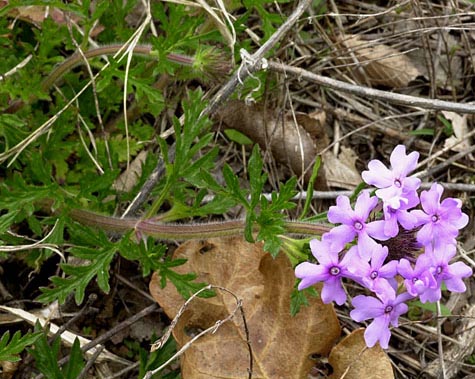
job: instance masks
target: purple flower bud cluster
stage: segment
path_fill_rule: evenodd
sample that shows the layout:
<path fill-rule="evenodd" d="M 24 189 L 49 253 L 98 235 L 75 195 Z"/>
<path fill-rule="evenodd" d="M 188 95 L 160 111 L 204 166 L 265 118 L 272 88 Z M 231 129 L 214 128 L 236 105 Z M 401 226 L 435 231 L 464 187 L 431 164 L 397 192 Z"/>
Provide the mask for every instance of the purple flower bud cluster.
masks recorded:
<path fill-rule="evenodd" d="M 389 326 L 398 327 L 398 318 L 408 310 L 407 301 L 418 298 L 422 303 L 438 301 L 441 297 L 441 283 L 451 292 L 463 292 L 467 289 L 462 279 L 472 275 L 472 269 L 462 262 L 449 263 L 456 254 L 456 238 L 460 229 L 468 224 L 468 216 L 461 211 L 462 202 L 458 199 L 446 198 L 442 200 L 443 187 L 436 183 L 419 195 L 420 179 L 409 175 L 416 167 L 419 155 L 416 151 L 406 155 L 405 146 L 398 144 L 390 155 L 390 169 L 378 160 L 369 161 L 368 170 L 362 173 L 363 180 L 368 184 L 377 188 L 373 197 L 368 190 L 360 192 L 353 209 L 347 196 L 338 196 L 336 205 L 329 208 L 328 219 L 332 224 L 339 224 L 322 236 L 320 240 L 315 239 L 310 242 L 310 248 L 317 263 L 304 262 L 296 266 L 294 275 L 301 280 L 298 286 L 299 291 L 319 282 L 323 282 L 321 297 L 324 303 L 344 304 L 347 296 L 342 285 L 342 278 L 348 278 L 358 283 L 372 292 L 372 296 L 359 295 L 352 299 L 353 310 L 349 314 L 357 322 L 373 319 L 364 334 L 367 346 L 372 348 L 379 340 L 380 346 L 387 349 L 391 335 Z M 406 238 L 412 234 L 417 242 L 408 242 L 408 246 L 417 246 L 419 254 L 416 259 L 413 255 L 401 258 L 401 252 L 390 253 L 391 240 Z M 402 278 L 404 285 L 398 286 L 397 275 Z"/>

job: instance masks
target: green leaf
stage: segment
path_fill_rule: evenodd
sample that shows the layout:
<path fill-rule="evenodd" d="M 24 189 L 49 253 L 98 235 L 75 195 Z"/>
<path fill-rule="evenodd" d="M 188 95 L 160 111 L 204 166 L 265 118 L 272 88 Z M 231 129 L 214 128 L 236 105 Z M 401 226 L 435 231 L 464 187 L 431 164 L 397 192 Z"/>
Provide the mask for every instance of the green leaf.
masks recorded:
<path fill-rule="evenodd" d="M 159 367 L 169 359 L 176 353 L 176 343 L 173 338 L 169 338 L 167 342 L 159 349 L 153 352 L 150 352 L 140 347 L 139 353 L 140 363 L 139 368 L 139 372 L 138 377 L 141 378 L 145 375 L 147 371 L 153 370 Z M 160 373 L 152 377 L 157 379 L 162 378 Z"/>
<path fill-rule="evenodd" d="M 197 275 L 193 273 L 183 274 L 179 274 L 169 268 L 178 266 L 183 264 L 187 261 L 184 259 L 179 259 L 175 260 L 166 260 L 161 267 L 158 272 L 161 278 L 160 282 L 163 289 L 166 285 L 167 278 L 176 288 L 179 293 L 186 299 L 187 299 L 199 290 L 206 286 L 206 283 L 198 283 L 194 282 L 197 276 Z M 201 297 L 207 297 L 214 296 L 214 293 L 211 291 L 205 291 L 200 294 Z"/>
<path fill-rule="evenodd" d="M 21 210 L 16 210 L 9 212 L 1 216 L 0 217 L 0 234 L 3 233 L 8 230 L 15 220 L 20 211 Z"/>
<path fill-rule="evenodd" d="M 253 143 L 253 141 L 247 137 L 247 136 L 240 132 L 235 129 L 224 129 L 224 134 L 232 141 L 242 145 L 249 145 Z"/>
<path fill-rule="evenodd" d="M 47 332 L 43 331 L 35 342 L 34 349 L 29 349 L 30 354 L 34 357 L 37 369 L 48 379 L 64 379 L 62 374 L 58 365 L 58 355 L 61 342 L 60 338 L 55 338 L 50 347 L 47 337 Z M 41 327 L 38 322 L 35 326 L 35 331 L 42 331 Z"/>
<path fill-rule="evenodd" d="M 295 177 L 294 177 L 281 186 L 279 192 L 272 192 L 271 196 L 272 201 L 268 201 L 262 196 L 260 211 L 256 219 L 256 221 L 259 226 L 259 231 L 257 237 L 257 241 L 264 241 L 264 249 L 270 253 L 274 258 L 280 251 L 281 242 L 279 235 L 285 233 L 284 225 L 285 215 L 282 210 L 295 208 L 295 204 L 291 200 L 296 192 L 295 188 L 297 181 Z"/>
<path fill-rule="evenodd" d="M 42 333 L 40 332 L 32 333 L 28 333 L 22 336 L 20 331 L 16 331 L 10 341 L 10 332 L 7 330 L 2 336 L 0 340 L 0 361 L 5 361 L 16 362 L 20 360 L 19 354 L 28 346 L 32 345 L 39 338 Z"/>
<path fill-rule="evenodd" d="M 301 291 L 300 291 L 295 288 L 291 294 L 290 312 L 292 316 L 295 316 L 300 310 L 302 306 L 309 306 L 307 295 L 314 297 L 318 296 L 318 292 L 316 291 L 314 287 L 309 287 Z"/>
<path fill-rule="evenodd" d="M 109 280 L 109 266 L 118 249 L 116 245 L 99 248 L 78 247 L 71 249 L 71 253 L 79 258 L 90 259 L 90 263 L 83 266 L 75 266 L 67 264 L 61 264 L 61 268 L 67 276 L 66 278 L 56 276 L 49 279 L 55 287 L 49 288 L 41 287 L 42 294 L 38 297 L 38 301 L 45 302 L 50 302 L 56 300 L 63 304 L 70 293 L 75 293 L 75 300 L 78 305 L 81 304 L 84 299 L 86 287 L 93 278 L 97 276 L 97 281 L 99 286 L 104 292 L 108 293 L 110 289 Z"/>
<path fill-rule="evenodd" d="M 166 251 L 166 246 L 157 242 L 157 241 L 150 237 L 145 240 L 141 239 L 139 243 L 138 243 L 125 236 L 119 246 L 120 255 L 129 260 L 135 260 L 139 262 L 142 269 L 142 274 L 144 277 L 149 275 L 153 271 L 159 270 L 162 265 L 162 259 Z"/>
<path fill-rule="evenodd" d="M 442 115 L 440 113 L 437 117 L 439 121 L 441 121 L 444 126 L 443 133 L 448 137 L 452 135 L 453 135 L 453 124 Z"/>
<path fill-rule="evenodd" d="M 418 300 L 414 300 L 409 303 L 409 307 L 417 307 L 424 310 L 429 311 L 435 314 L 437 313 L 437 303 L 433 303 L 425 302 L 427 303 L 422 303 Z M 445 305 L 441 303 L 440 305 L 441 313 L 440 317 L 441 316 L 447 317 L 452 315 L 450 309 L 445 306 Z"/>
<path fill-rule="evenodd" d="M 229 165 L 225 164 L 223 168 L 223 176 L 228 190 L 230 195 L 237 201 L 242 205 L 249 209 L 250 206 L 245 196 L 245 192 L 241 188 L 238 179 L 232 170 Z"/>
<path fill-rule="evenodd" d="M 422 128 L 420 129 L 414 130 L 409 132 L 409 135 L 416 136 L 434 136 L 435 132 L 434 129 L 428 128 Z"/>
<path fill-rule="evenodd" d="M 303 209 L 299 218 L 299 219 L 303 219 L 308 212 L 310 205 L 312 201 L 312 197 L 314 188 L 315 181 L 317 178 L 318 174 L 321 164 L 321 156 L 318 156 L 313 167 L 311 176 L 307 186 L 307 196 Z"/>
<path fill-rule="evenodd" d="M 79 338 L 75 338 L 70 354 L 69 360 L 64 367 L 62 371 L 64 375 L 64 379 L 75 379 L 78 377 L 85 365 L 80 346 Z"/>

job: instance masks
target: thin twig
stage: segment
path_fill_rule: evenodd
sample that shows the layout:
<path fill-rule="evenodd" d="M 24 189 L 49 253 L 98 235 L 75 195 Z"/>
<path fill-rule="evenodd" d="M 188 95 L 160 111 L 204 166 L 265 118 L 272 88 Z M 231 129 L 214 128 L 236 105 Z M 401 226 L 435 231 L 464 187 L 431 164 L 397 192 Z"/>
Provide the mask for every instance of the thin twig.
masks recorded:
<path fill-rule="evenodd" d="M 100 345 L 95 352 L 88 360 L 86 364 L 83 368 L 79 374 L 76 379 L 83 379 L 87 374 L 89 370 L 93 365 L 100 354 L 104 349 L 104 346 Z"/>
<path fill-rule="evenodd" d="M 438 317 L 442 314 L 441 309 L 440 301 L 436 301 L 436 311 L 437 309 L 436 315 L 438 319 L 437 322 L 438 350 L 440 367 L 441 379 L 446 379 L 446 371 L 444 357 L 444 353 L 442 337 L 442 324 L 444 320 Z"/>
<path fill-rule="evenodd" d="M 118 378 L 127 373 L 133 370 L 134 370 L 140 366 L 140 362 L 139 361 L 115 373 L 110 376 L 108 376 L 105 378 L 103 379 L 114 379 Z"/>
<path fill-rule="evenodd" d="M 437 173 L 445 169 L 457 161 L 463 158 L 469 154 L 475 151 L 475 145 L 473 145 L 463 151 L 456 154 L 445 160 L 439 164 L 429 169 L 420 172 L 416 175 L 420 178 L 424 178 L 435 175 Z"/>
<path fill-rule="evenodd" d="M 408 106 L 426 109 L 443 110 L 451 111 L 461 113 L 475 113 L 475 104 L 464 103 L 458 103 L 433 99 L 429 99 L 390 92 L 352 84 L 315 74 L 309 71 L 296 67 L 291 66 L 276 62 L 268 61 L 268 69 L 277 72 L 289 75 L 337 90 L 354 94 L 365 97 L 374 98 Z"/>

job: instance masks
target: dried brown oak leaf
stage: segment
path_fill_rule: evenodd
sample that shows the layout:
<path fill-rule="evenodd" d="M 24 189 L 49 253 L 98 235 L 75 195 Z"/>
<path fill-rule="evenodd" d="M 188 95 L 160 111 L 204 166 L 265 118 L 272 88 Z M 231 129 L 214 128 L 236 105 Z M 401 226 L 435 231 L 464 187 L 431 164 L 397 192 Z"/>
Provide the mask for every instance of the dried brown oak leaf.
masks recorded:
<path fill-rule="evenodd" d="M 330 378 L 335 379 L 344 377 L 346 379 L 393 379 L 394 377 L 391 362 L 381 347 L 378 344 L 371 348 L 367 348 L 364 339 L 364 329 L 357 329 L 347 336 L 332 349 L 329 358 L 329 363 L 333 369 L 333 373 Z"/>
<path fill-rule="evenodd" d="M 342 47 L 343 52 L 337 50 L 338 58 L 338 63 L 349 65 L 355 78 L 362 84 L 378 85 L 382 85 L 393 88 L 399 88 L 408 86 L 409 82 L 415 80 L 417 76 L 421 75 L 420 71 L 408 56 L 401 52 L 387 45 L 371 41 L 363 40 L 359 35 L 344 35 L 339 37 L 338 41 Z"/>
<path fill-rule="evenodd" d="M 240 237 L 186 242 L 175 251 L 174 258 L 187 258 L 187 263 L 176 268 L 177 272 L 184 273 L 192 271 L 198 274 L 197 280 L 224 287 L 241 298 L 249 332 L 249 337 L 252 348 L 254 365 L 252 378 L 257 379 L 298 379 L 307 377 L 314 363 L 310 358 L 311 354 L 327 355 L 340 333 L 340 327 L 332 305 L 326 305 L 316 298 L 309 299 L 310 306 L 304 307 L 294 318 L 290 314 L 290 297 L 295 279 L 291 265 L 285 255 L 281 254 L 275 259 L 263 252 L 261 244 L 249 244 Z M 183 379 L 226 378 L 248 378 L 249 355 L 242 318 L 238 312 L 232 321 L 224 324 L 213 334 L 208 334 L 194 342 L 182 357 L 181 365 Z M 196 334 L 228 316 L 236 308 L 236 301 L 231 295 L 217 291 L 217 296 L 210 298 L 195 298 L 182 316 L 172 333 L 179 346 L 183 346 Z M 169 317 L 174 318 L 184 301 L 171 284 L 161 289 L 159 276 L 155 273 L 150 284 L 150 292 Z"/>
<path fill-rule="evenodd" d="M 283 114 L 280 110 L 268 109 L 258 104 L 247 105 L 243 101 L 233 100 L 228 102 L 218 110 L 214 117 L 216 121 L 221 122 L 225 128 L 236 129 L 260 145 L 263 150 L 270 151 L 275 159 L 281 163 L 288 164 L 296 175 L 304 175 L 307 180 L 311 177 L 311 167 L 314 162 L 317 152 L 323 150 L 329 143 L 323 124 L 326 119 L 319 117 L 314 117 L 304 114 L 297 114 L 295 118 L 289 114 Z M 317 188 L 326 188 L 326 181 L 321 171 L 316 183 Z"/>

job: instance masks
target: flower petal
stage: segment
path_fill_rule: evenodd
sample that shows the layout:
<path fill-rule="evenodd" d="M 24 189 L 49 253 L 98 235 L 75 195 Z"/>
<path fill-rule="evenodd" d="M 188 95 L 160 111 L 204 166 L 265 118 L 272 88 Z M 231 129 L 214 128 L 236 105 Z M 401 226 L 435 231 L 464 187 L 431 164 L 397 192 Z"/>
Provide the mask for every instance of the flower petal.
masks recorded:
<path fill-rule="evenodd" d="M 339 225 L 339 226 L 332 228 L 330 232 L 326 233 L 324 236 L 324 241 L 330 244 L 330 249 L 333 251 L 340 251 L 344 248 L 346 244 L 354 240 L 356 233 L 352 226 L 344 225 Z"/>
<path fill-rule="evenodd" d="M 360 295 L 353 298 L 352 303 L 354 309 L 350 313 L 350 317 L 357 322 L 361 322 L 368 319 L 379 317 L 384 314 L 384 306 L 379 299 L 371 296 Z"/>
<path fill-rule="evenodd" d="M 378 202 L 378 197 L 370 197 L 369 191 L 362 191 L 356 200 L 354 214 L 364 222 L 366 221 L 370 213 L 376 206 Z"/>
<path fill-rule="evenodd" d="M 368 347 L 373 347 L 378 340 L 381 346 L 384 349 L 388 348 L 389 342 L 391 335 L 389 329 L 389 325 L 387 317 L 382 316 L 374 319 L 372 323 L 366 328 L 364 335 L 365 341 Z"/>
<path fill-rule="evenodd" d="M 336 304 L 341 305 L 345 303 L 346 299 L 346 294 L 341 284 L 341 279 L 333 277 L 325 281 L 321 294 L 321 298 L 323 303 L 327 304 L 335 301 Z"/>
<path fill-rule="evenodd" d="M 378 188 L 384 188 L 392 185 L 393 181 L 393 174 L 381 161 L 377 160 L 371 160 L 368 164 L 368 171 L 363 171 L 361 175 L 363 179 L 367 184 L 372 185 Z"/>
<path fill-rule="evenodd" d="M 349 197 L 341 195 L 337 197 L 335 206 L 331 206 L 328 211 L 327 218 L 332 223 L 353 224 L 353 220 L 354 212 L 351 207 Z"/>
<path fill-rule="evenodd" d="M 302 279 L 298 286 L 298 290 L 301 290 L 310 286 L 318 282 L 327 280 L 329 276 L 328 271 L 324 266 L 320 265 L 313 264 L 308 262 L 303 262 L 295 267 L 295 276 L 300 279 Z"/>

